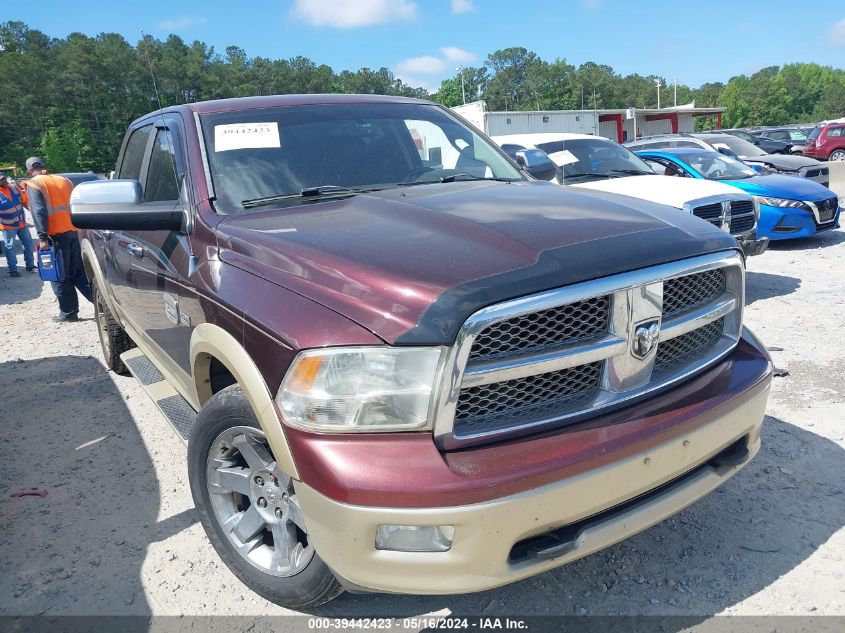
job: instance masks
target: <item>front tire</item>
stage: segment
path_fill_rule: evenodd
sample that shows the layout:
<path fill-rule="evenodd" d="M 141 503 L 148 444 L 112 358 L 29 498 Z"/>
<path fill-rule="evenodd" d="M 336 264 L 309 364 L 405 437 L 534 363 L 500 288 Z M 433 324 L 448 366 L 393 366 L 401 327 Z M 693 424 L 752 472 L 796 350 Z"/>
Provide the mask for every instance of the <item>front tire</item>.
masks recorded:
<path fill-rule="evenodd" d="M 290 608 L 313 608 L 337 597 L 343 590 L 331 571 L 313 549 L 290 477 L 279 469 L 253 412 L 239 385 L 232 385 L 215 394 L 200 411 L 189 441 L 188 454 L 191 492 L 204 530 L 221 559 L 246 586 L 269 601 Z"/>
<path fill-rule="evenodd" d="M 92 281 L 91 286 L 95 315 L 103 356 L 107 367 L 117 374 L 124 375 L 128 374 L 128 370 L 120 357 L 121 354 L 135 347 L 134 343 L 127 333 L 111 313 L 104 299 L 96 281 Z"/>

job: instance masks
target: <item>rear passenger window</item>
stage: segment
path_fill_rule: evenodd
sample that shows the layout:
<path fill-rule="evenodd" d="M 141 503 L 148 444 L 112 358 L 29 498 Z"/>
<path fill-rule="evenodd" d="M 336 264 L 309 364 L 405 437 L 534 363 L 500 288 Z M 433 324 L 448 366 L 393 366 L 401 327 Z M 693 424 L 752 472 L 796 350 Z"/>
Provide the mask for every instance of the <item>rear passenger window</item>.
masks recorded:
<path fill-rule="evenodd" d="M 139 180 L 145 151 L 150 134 L 152 130 L 152 125 L 148 125 L 133 131 L 126 146 L 118 177 L 119 178 L 132 179 Z"/>
<path fill-rule="evenodd" d="M 829 129 L 827 133 L 827 137 L 840 137 L 843 135 L 843 131 L 845 128 L 833 128 Z"/>
<path fill-rule="evenodd" d="M 175 151 L 172 136 L 168 130 L 158 130 L 151 155 L 148 174 L 145 185 L 145 202 L 160 201 L 169 201 L 179 199 L 179 187 L 176 172 Z"/>

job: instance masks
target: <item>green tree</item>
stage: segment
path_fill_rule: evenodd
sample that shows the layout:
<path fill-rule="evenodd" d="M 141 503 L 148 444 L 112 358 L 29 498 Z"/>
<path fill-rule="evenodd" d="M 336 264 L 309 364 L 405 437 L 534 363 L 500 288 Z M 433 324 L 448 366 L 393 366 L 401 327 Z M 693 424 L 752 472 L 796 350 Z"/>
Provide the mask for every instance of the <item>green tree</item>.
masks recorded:
<path fill-rule="evenodd" d="M 453 107 L 463 103 L 463 99 L 461 81 L 458 76 L 442 80 L 439 90 L 433 96 L 434 100 L 443 105 L 449 107 Z"/>
<path fill-rule="evenodd" d="M 490 109 L 495 110 L 525 110 L 533 108 L 532 102 L 536 103 L 537 95 L 531 80 L 533 75 L 538 71 L 538 67 L 542 62 L 536 54 L 522 47 L 512 47 L 506 49 L 498 50 L 490 54 L 486 62 L 492 73 L 484 92 L 484 97 Z"/>
<path fill-rule="evenodd" d="M 619 108 L 626 107 L 618 96 L 619 78 L 610 66 L 597 64 L 593 62 L 586 62 L 578 68 L 573 78 L 573 84 L 577 89 L 579 96 L 579 109 L 582 102 L 585 108 Z"/>

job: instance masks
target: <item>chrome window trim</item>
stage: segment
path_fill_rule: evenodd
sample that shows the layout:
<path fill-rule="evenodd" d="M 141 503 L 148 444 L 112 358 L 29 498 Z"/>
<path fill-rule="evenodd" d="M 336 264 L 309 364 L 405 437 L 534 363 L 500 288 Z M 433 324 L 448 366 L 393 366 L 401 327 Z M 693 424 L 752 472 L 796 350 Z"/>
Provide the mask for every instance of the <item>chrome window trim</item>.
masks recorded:
<path fill-rule="evenodd" d="M 477 443 L 485 438 L 503 439 L 523 434 L 530 429 L 555 426 L 567 419 L 582 418 L 676 384 L 720 360 L 734 348 L 741 334 L 744 299 L 744 260 L 737 251 L 706 255 L 580 283 L 511 300 L 483 308 L 469 317 L 459 331 L 455 343 L 448 350 L 444 362 L 443 379 L 434 396 L 434 438 L 438 445 L 447 450 Z M 703 272 L 719 268 L 726 269 L 728 291 L 706 306 L 686 311 L 667 320 L 661 330 L 659 341 L 665 341 L 722 318 L 726 325 L 721 339 L 702 360 L 656 381 L 630 385 L 621 393 L 606 390 L 609 362 L 603 362 L 601 393 L 589 410 L 582 410 L 489 432 L 455 436 L 454 417 L 461 389 L 554 371 L 573 366 L 627 356 L 620 356 L 630 345 L 627 329 L 639 320 L 633 305 L 621 303 L 622 297 L 630 297 L 634 290 L 658 285 L 662 300 L 662 283 L 670 279 Z M 611 325 L 607 337 L 554 351 L 503 360 L 482 362 L 467 370 L 468 359 L 475 339 L 482 330 L 497 322 L 603 295 L 611 295 Z M 649 379 L 657 349 L 647 355 L 645 368 Z M 613 323 L 625 319 L 626 331 L 622 332 Z"/>

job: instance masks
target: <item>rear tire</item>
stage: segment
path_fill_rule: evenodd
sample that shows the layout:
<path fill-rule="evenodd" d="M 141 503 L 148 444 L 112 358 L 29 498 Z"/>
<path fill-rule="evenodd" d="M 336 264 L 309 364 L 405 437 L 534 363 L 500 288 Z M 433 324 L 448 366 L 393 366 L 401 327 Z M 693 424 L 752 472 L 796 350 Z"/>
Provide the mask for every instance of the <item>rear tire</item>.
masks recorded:
<path fill-rule="evenodd" d="M 310 544 L 291 478 L 279 470 L 255 415 L 240 386 L 236 384 L 223 389 L 212 397 L 201 410 L 194 425 L 188 447 L 189 478 L 193 499 L 202 525 L 211 543 L 224 563 L 248 588 L 273 603 L 290 608 L 312 608 L 332 600 L 343 592 L 343 588 Z"/>
<path fill-rule="evenodd" d="M 96 281 L 91 281 L 91 287 L 96 321 L 104 359 L 107 367 L 117 374 L 124 375 L 128 374 L 128 370 L 120 357 L 121 354 L 135 347 L 135 344 L 123 328 L 112 315 L 104 299 Z"/>
<path fill-rule="evenodd" d="M 834 150 L 829 157 L 828 161 L 838 162 L 845 161 L 845 150 Z"/>

